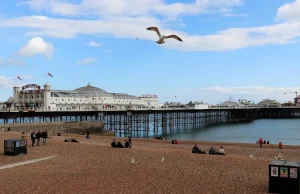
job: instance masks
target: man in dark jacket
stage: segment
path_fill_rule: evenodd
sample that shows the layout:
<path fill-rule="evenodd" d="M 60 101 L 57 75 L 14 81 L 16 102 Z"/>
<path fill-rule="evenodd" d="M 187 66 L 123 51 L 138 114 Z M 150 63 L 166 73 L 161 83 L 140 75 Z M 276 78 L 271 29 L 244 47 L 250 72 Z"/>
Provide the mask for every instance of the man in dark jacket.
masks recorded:
<path fill-rule="evenodd" d="M 45 132 L 42 132 L 43 143 L 46 144 L 46 141 L 48 137 L 47 130 L 43 131 Z"/>
<path fill-rule="evenodd" d="M 34 130 L 31 134 L 32 147 L 33 145 L 34 147 L 36 136 L 35 131 Z"/>
<path fill-rule="evenodd" d="M 41 138 L 41 134 L 40 129 L 36 135 L 37 142 L 37 146 L 39 146 L 40 138 Z"/>

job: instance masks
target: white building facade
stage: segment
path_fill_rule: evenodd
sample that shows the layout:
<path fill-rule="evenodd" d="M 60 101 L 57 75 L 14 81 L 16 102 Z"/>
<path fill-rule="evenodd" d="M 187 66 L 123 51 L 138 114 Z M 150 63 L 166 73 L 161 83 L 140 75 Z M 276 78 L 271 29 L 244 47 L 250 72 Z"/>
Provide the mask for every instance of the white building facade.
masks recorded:
<path fill-rule="evenodd" d="M 46 84 L 44 85 L 43 90 L 39 85 L 33 84 L 29 84 L 22 87 L 13 87 L 13 98 L 14 102 L 12 106 L 14 109 L 21 110 L 30 110 L 57 111 L 81 111 L 104 110 L 121 110 L 134 109 L 155 108 L 159 108 L 158 97 L 155 95 L 144 95 L 140 97 L 135 96 L 122 93 L 110 93 L 89 84 L 86 86 L 78 88 L 74 90 L 53 90 L 50 85 Z"/>

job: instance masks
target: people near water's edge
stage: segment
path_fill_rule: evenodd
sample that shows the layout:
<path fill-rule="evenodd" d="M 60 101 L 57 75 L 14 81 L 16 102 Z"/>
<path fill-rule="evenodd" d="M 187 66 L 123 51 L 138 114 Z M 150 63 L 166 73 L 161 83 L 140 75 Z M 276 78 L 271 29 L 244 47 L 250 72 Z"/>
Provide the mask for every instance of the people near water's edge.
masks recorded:
<path fill-rule="evenodd" d="M 269 141 L 267 141 L 267 144 L 269 144 Z"/>
<path fill-rule="evenodd" d="M 35 131 L 34 130 L 31 134 L 32 147 L 33 145 L 34 147 L 36 136 Z"/>
<path fill-rule="evenodd" d="M 214 148 L 212 146 L 209 150 L 209 154 L 215 154 L 216 152 Z"/>
<path fill-rule="evenodd" d="M 219 149 L 218 154 L 225 155 L 226 154 L 224 149 L 222 145 Z"/>
<path fill-rule="evenodd" d="M 283 146 L 282 142 L 279 142 L 279 149 L 282 149 Z"/>
<path fill-rule="evenodd" d="M 177 139 L 173 140 L 170 142 L 173 144 L 178 144 L 179 143 Z"/>
<path fill-rule="evenodd" d="M 23 131 L 21 137 L 21 139 L 26 139 L 26 136 L 25 131 Z"/>
<path fill-rule="evenodd" d="M 259 140 L 260 148 L 262 148 L 263 141 L 261 137 Z"/>
<path fill-rule="evenodd" d="M 266 143 L 265 139 L 263 143 L 266 144 Z"/>

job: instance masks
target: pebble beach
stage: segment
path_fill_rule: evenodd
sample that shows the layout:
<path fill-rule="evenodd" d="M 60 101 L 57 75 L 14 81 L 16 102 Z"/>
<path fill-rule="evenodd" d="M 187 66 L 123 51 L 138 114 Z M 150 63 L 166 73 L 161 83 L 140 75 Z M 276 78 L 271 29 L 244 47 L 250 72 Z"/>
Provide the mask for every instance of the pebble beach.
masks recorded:
<path fill-rule="evenodd" d="M 256 144 L 210 142 L 198 141 L 179 141 L 179 144 L 171 144 L 171 140 L 138 139 L 132 138 L 133 147 L 129 149 L 112 148 L 110 144 L 113 139 L 124 141 L 124 138 L 119 138 L 104 136 L 97 136 L 91 135 L 92 139 L 87 139 L 83 136 L 68 134 L 60 136 L 50 136 L 46 145 L 31 147 L 28 133 L 28 155 L 8 156 L 4 155 L 4 139 L 20 138 L 21 133 L 13 132 L 0 132 L 0 167 L 6 165 L 18 162 L 52 156 L 56 157 L 47 160 L 0 170 L 0 193 L 98 193 L 113 193 L 117 194 L 142 193 L 148 194 L 153 193 L 158 194 L 179 193 L 196 194 L 247 193 L 251 194 L 268 193 L 268 164 L 282 151 L 283 159 L 295 161 L 300 161 L 300 146 L 284 146 L 283 150 L 278 150 L 278 145 L 263 145 L 263 149 Z M 227 155 L 191 154 L 191 149 L 196 144 L 207 152 L 212 145 L 217 150 L 222 145 Z M 65 138 L 74 138 L 81 143 L 62 142 Z"/>

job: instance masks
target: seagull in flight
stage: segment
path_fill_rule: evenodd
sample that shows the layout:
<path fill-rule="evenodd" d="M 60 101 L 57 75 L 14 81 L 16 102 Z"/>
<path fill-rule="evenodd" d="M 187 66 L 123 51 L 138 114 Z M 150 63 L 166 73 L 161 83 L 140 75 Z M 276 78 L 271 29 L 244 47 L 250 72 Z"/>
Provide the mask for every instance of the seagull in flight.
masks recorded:
<path fill-rule="evenodd" d="M 158 28 L 156 27 L 148 27 L 147 30 L 155 31 L 158 35 L 159 36 L 159 40 L 155 42 L 158 44 L 163 44 L 165 43 L 165 39 L 172 38 L 176 39 L 177 40 L 182 42 L 182 39 L 176 35 L 171 35 L 167 36 L 161 35 Z"/>

